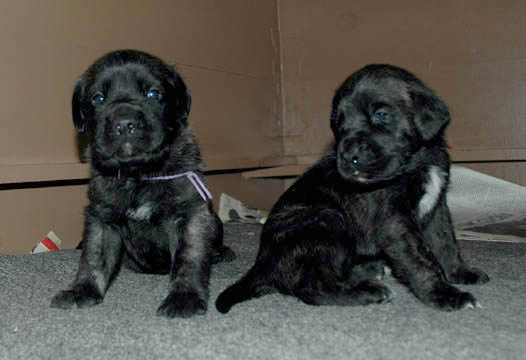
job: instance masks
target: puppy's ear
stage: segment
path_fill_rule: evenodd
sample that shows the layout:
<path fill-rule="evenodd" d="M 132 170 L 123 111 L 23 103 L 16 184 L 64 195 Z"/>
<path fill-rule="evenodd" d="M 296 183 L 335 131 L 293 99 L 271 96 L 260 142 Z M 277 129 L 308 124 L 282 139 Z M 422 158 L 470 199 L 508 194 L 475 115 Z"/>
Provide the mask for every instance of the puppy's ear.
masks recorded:
<path fill-rule="evenodd" d="M 172 88 L 172 92 L 170 98 L 174 102 L 175 108 L 173 111 L 175 112 L 175 118 L 186 123 L 186 121 L 189 115 L 191 106 L 191 97 L 189 89 L 182 78 L 179 74 L 174 67 L 170 67 L 172 77 L 171 75 L 169 82 Z"/>
<path fill-rule="evenodd" d="M 84 82 L 82 78 L 77 81 L 77 83 L 74 90 L 72 100 L 72 112 L 73 122 L 77 131 L 80 133 L 85 133 L 87 125 L 87 121 L 82 111 L 81 104 L 81 100 L 84 90 Z"/>
<path fill-rule="evenodd" d="M 450 121 L 450 113 L 447 106 L 444 102 L 431 92 L 425 91 L 412 91 L 410 95 L 415 111 L 415 124 L 421 135 L 424 140 L 429 140 L 437 135 L 441 134 Z"/>
<path fill-rule="evenodd" d="M 335 96 L 333 98 L 331 107 L 330 120 L 330 126 L 336 140 L 338 141 L 339 135 L 339 127 L 343 119 L 341 118 L 344 116 L 339 109 L 341 100 L 344 96 L 345 91 L 341 86 L 336 92 Z"/>

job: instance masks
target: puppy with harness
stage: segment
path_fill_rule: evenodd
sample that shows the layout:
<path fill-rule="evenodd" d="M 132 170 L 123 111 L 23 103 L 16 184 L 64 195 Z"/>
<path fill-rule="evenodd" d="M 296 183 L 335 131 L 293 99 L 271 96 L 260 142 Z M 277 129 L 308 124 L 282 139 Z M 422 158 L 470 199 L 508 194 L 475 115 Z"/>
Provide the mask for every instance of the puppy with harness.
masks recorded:
<path fill-rule="evenodd" d="M 157 310 L 158 315 L 169 317 L 185 317 L 206 313 L 209 294 L 210 267 L 214 262 L 234 259 L 233 251 L 223 245 L 223 226 L 212 207 L 211 195 L 205 184 L 202 172 L 203 167 L 199 147 L 187 121 L 191 99 L 186 85 L 176 70 L 158 58 L 140 51 L 121 50 L 112 52 L 99 59 L 82 75 L 75 88 L 72 101 L 73 121 L 79 133 L 87 132 L 89 139 L 89 154 L 92 175 L 88 189 L 89 204 L 85 210 L 85 221 L 80 262 L 76 277 L 72 284 L 53 298 L 51 305 L 58 308 L 87 307 L 101 303 L 122 263 L 136 271 L 169 275 L 169 293 Z"/>

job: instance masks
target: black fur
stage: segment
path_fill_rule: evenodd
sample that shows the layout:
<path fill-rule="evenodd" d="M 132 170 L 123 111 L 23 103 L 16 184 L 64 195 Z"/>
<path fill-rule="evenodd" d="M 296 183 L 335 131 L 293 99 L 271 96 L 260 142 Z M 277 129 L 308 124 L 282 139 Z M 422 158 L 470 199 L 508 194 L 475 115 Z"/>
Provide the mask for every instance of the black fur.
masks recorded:
<path fill-rule="evenodd" d="M 213 209 L 211 202 L 202 198 L 186 177 L 163 181 L 147 180 L 148 177 L 193 171 L 202 179 L 202 163 L 199 147 L 187 123 L 191 99 L 185 83 L 175 69 L 154 56 L 134 50 L 113 51 L 97 60 L 82 76 L 75 88 L 72 101 L 73 121 L 78 132 L 88 132 L 92 174 L 88 194 L 90 202 L 85 211 L 85 222 L 80 263 L 76 278 L 68 289 L 60 292 L 53 298 L 51 306 L 60 308 L 85 307 L 100 303 L 123 262 L 136 271 L 170 275 L 169 294 L 158 309 L 157 314 L 169 317 L 184 317 L 206 313 L 209 294 L 208 289 L 211 264 L 221 260 L 231 260 L 234 256 L 231 250 L 223 245 L 223 226 Z"/>
<path fill-rule="evenodd" d="M 391 301 L 391 292 L 381 281 L 386 263 L 392 270 L 394 275 L 423 302 L 441 310 L 455 310 L 479 305 L 473 296 L 454 287 L 451 283 L 474 284 L 489 281 L 488 276 L 480 270 L 471 268 L 462 261 L 452 227 L 449 210 L 446 201 L 450 162 L 444 140 L 444 131 L 450 119 L 447 107 L 429 88 L 407 71 L 390 65 L 369 65 L 351 75 L 337 91 L 332 105 L 331 124 L 336 143 L 321 160 L 304 173 L 282 196 L 274 206 L 262 231 L 260 247 L 255 264 L 243 278 L 220 294 L 216 302 L 217 309 L 224 314 L 236 303 L 273 292 L 294 296 L 308 304 L 319 305 L 360 305 Z"/>

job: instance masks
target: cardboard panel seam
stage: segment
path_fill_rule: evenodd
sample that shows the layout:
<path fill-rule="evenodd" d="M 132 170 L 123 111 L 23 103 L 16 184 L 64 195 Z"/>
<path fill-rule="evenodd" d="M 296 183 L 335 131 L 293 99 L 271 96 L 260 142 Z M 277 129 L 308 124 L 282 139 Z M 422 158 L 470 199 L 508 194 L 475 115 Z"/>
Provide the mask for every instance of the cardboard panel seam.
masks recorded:
<path fill-rule="evenodd" d="M 38 182 L 62 180 L 83 179 L 87 179 L 90 175 L 89 165 L 85 163 L 60 163 L 58 164 L 24 164 L 0 165 L 0 184 L 6 184 L 30 182 Z M 227 156 L 209 157 L 205 156 L 204 159 L 207 166 L 204 171 L 231 170 L 275 166 L 279 166 L 296 164 L 297 160 L 296 156 L 243 157 Z"/>

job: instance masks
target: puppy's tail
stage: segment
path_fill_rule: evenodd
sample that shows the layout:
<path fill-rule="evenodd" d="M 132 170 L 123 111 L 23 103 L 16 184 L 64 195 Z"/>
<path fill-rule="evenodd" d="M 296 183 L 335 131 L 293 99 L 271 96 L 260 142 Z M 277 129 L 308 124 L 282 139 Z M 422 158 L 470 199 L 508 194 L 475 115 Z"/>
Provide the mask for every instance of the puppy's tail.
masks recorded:
<path fill-rule="evenodd" d="M 265 295 L 276 291 L 263 280 L 258 278 L 253 267 L 244 277 L 234 284 L 229 287 L 220 294 L 216 300 L 215 304 L 218 311 L 224 314 L 228 312 L 231 308 L 235 304 Z"/>

